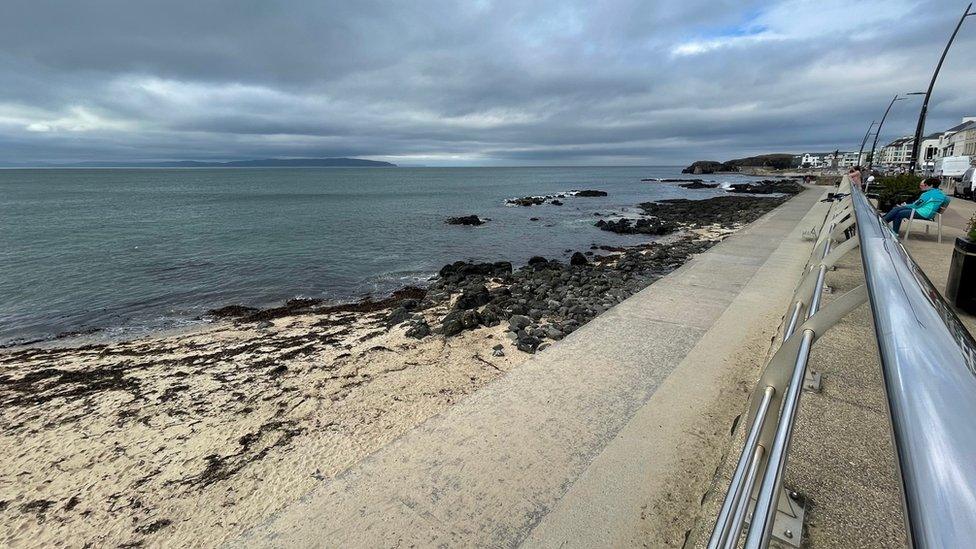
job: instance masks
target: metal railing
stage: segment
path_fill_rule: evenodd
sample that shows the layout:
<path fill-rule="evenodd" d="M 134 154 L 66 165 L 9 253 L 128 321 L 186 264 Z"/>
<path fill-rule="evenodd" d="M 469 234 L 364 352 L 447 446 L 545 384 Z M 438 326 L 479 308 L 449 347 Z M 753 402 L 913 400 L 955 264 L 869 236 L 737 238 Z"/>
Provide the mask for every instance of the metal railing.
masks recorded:
<path fill-rule="evenodd" d="M 907 527 L 914 546 L 926 548 L 976 547 L 976 342 L 912 258 L 880 219 L 864 195 L 855 190 L 853 197 L 866 283 L 870 299 L 903 489 Z"/>
<path fill-rule="evenodd" d="M 802 533 L 802 508 L 794 492 L 783 498 L 783 480 L 792 433 L 812 345 L 830 327 L 867 299 L 871 303 L 905 497 L 906 519 L 913 544 L 920 547 L 961 547 L 976 544 L 976 343 L 861 192 L 845 177 L 838 191 L 844 198 L 831 204 L 804 275 L 796 289 L 783 334 L 783 342 L 764 369 L 751 401 L 746 439 L 708 545 L 710 549 L 737 547 L 750 507 L 752 512 L 745 542 L 747 548 L 767 547 L 772 539 L 798 546 Z M 836 261 L 856 247 L 861 248 L 866 283 L 820 307 L 827 273 Z M 858 237 L 839 241 L 856 224 Z M 778 514 L 788 526 L 774 530 Z"/>

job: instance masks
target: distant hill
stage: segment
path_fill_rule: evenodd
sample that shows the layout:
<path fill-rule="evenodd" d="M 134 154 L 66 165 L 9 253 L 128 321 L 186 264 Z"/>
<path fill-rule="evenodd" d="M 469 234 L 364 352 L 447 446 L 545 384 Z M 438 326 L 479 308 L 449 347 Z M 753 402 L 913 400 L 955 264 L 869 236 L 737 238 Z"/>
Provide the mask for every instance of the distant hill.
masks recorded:
<path fill-rule="evenodd" d="M 263 159 L 220 162 L 182 161 L 145 162 L 116 162 L 94 161 L 59 164 L 40 164 L 41 167 L 93 167 L 146 168 L 160 167 L 165 168 L 200 168 L 265 167 L 396 167 L 396 165 L 388 162 L 351 158 L 300 158 L 296 159 Z"/>
<path fill-rule="evenodd" d="M 716 172 L 736 172 L 742 167 L 762 167 L 778 169 L 787 169 L 791 167 L 793 155 L 789 154 L 767 154 L 731 160 L 725 162 L 707 161 L 696 161 L 690 166 L 681 171 L 684 173 L 705 174 Z"/>

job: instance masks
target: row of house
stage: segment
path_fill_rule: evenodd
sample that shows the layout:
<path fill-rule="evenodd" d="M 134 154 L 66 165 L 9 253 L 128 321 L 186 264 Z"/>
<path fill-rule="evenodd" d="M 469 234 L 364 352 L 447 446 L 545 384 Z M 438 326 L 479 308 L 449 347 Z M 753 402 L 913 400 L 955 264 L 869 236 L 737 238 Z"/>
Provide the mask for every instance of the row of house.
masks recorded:
<path fill-rule="evenodd" d="M 936 163 L 940 158 L 953 156 L 968 156 L 976 159 L 976 117 L 964 117 L 961 123 L 942 132 L 935 133 L 924 137 L 920 146 L 918 168 L 925 171 L 934 169 Z M 907 170 L 911 161 L 911 153 L 914 143 L 914 136 L 906 136 L 894 140 L 880 149 L 873 163 L 875 167 L 891 170 Z"/>
<path fill-rule="evenodd" d="M 865 166 L 870 162 L 874 168 L 895 171 L 905 170 L 909 167 L 914 140 L 914 136 L 905 136 L 894 140 L 876 151 L 874 160 L 870 161 L 870 151 L 863 152 L 839 151 L 819 153 L 806 153 L 794 155 L 792 161 L 792 168 L 819 169 L 834 169 L 858 166 Z M 919 168 L 924 171 L 933 169 L 938 159 L 951 156 L 969 156 L 976 161 L 976 117 L 964 117 L 961 123 L 947 130 L 929 135 L 923 139 L 919 153 Z"/>
<path fill-rule="evenodd" d="M 827 153 L 805 153 L 793 156 L 792 163 L 792 168 L 823 169 L 853 167 L 853 166 L 862 165 L 866 162 L 867 153 L 860 153 L 852 151 L 835 151 Z"/>

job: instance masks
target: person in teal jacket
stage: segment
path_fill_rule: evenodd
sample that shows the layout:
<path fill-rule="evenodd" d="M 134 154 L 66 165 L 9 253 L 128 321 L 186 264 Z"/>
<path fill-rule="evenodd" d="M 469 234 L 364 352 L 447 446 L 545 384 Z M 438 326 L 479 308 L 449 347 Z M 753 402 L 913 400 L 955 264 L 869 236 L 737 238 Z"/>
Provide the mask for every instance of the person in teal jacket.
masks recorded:
<path fill-rule="evenodd" d="M 938 178 L 929 178 L 922 181 L 919 186 L 922 193 L 918 200 L 910 204 L 903 204 L 890 210 L 883 218 L 885 222 L 891 223 L 893 232 L 897 235 L 899 231 L 902 220 L 909 218 L 914 210 L 916 218 L 930 220 L 941 207 L 949 201 L 948 197 L 939 189 L 941 182 Z"/>

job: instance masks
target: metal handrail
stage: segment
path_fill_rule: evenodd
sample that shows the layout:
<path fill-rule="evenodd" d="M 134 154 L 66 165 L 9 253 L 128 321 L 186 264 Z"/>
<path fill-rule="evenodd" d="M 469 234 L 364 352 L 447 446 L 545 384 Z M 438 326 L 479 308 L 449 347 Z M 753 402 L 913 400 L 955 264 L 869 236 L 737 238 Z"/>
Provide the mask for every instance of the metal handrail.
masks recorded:
<path fill-rule="evenodd" d="M 907 527 L 915 547 L 972 547 L 976 541 L 976 342 L 925 275 L 877 214 L 863 193 L 855 189 L 852 194 L 867 288 L 873 316 L 903 490 Z"/>
<path fill-rule="evenodd" d="M 709 542 L 709 549 L 736 547 L 752 495 L 757 500 L 745 542 L 747 549 L 769 546 L 804 375 L 813 343 L 836 321 L 867 299 L 871 304 L 902 481 L 907 525 L 914 547 L 970 547 L 976 539 L 976 342 L 878 215 L 861 190 L 844 178 L 840 189 L 850 194 L 832 205 L 826 217 L 811 262 L 793 297 L 781 347 L 768 362 L 754 394 L 746 440 Z M 861 248 L 865 285 L 845 294 L 820 311 L 820 303 L 827 270 L 838 258 L 857 245 Z M 856 222 L 858 236 L 833 248 L 834 238 Z"/>

